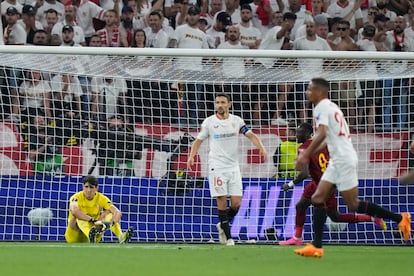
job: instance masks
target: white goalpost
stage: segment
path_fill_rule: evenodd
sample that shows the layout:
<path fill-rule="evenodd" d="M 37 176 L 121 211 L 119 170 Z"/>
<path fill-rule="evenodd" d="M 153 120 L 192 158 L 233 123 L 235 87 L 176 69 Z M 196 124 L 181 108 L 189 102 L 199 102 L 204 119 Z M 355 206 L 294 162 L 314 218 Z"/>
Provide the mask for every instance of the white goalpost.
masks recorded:
<path fill-rule="evenodd" d="M 292 179 L 292 174 L 283 174 L 282 168 L 291 168 L 292 164 L 282 164 L 273 154 L 281 143 L 289 139 L 289 128 L 296 128 L 302 121 L 312 122 L 311 106 L 306 102 L 305 90 L 312 77 L 325 77 L 331 84 L 330 96 L 343 110 L 351 128 L 352 140 L 359 157 L 360 196 L 396 212 L 414 212 L 414 187 L 401 185 L 397 179 L 414 165 L 409 148 L 413 136 L 414 118 L 412 83 L 414 76 L 414 53 L 379 52 L 291 51 L 103 48 L 79 47 L 1 46 L 0 51 L 0 83 L 2 108 L 0 112 L 0 241 L 24 241 L 29 240 L 64 241 L 69 196 L 81 189 L 82 177 L 89 174 L 99 176 L 99 190 L 109 197 L 122 211 L 122 229 L 132 226 L 137 230 L 132 242 L 219 242 L 215 225 L 218 221 L 215 200 L 210 197 L 207 180 L 208 143 L 202 143 L 193 172 L 186 171 L 186 160 L 189 148 L 205 117 L 214 114 L 214 94 L 227 92 L 232 100 L 232 113 L 240 115 L 262 140 L 269 154 L 269 160 L 263 162 L 254 146 L 242 138 L 240 161 L 244 190 L 242 205 L 231 226 L 231 233 L 236 241 L 271 243 L 289 238 L 294 234 L 296 202 L 300 199 L 305 183 L 296 185 L 291 191 L 285 193 L 281 187 Z M 387 220 L 388 230 L 383 231 L 370 222 L 345 225 L 326 224 L 325 242 L 347 244 L 401 244 L 401 240 L 394 230 L 395 224 Z M 304 240 L 312 240 L 311 210 L 309 209 L 304 231 Z M 31 210 L 48 210 L 46 219 L 38 218 L 43 224 L 34 224 Z M 339 211 L 348 212 L 340 198 Z M 103 241 L 116 241 L 110 235 Z M 202 67 L 195 66 L 201 60 Z"/>

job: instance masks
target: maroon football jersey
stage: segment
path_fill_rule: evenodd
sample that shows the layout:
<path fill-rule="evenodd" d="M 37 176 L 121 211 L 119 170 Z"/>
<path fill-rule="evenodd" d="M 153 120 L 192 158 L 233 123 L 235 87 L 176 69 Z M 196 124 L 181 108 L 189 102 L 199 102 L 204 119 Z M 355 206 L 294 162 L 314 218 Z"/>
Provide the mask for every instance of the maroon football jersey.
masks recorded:
<path fill-rule="evenodd" d="M 320 151 L 313 155 L 309 158 L 309 172 L 312 179 L 318 184 L 323 173 L 326 169 L 328 165 L 329 158 L 329 154 L 327 149 L 326 147 L 321 151 Z M 309 139 L 303 143 L 298 149 L 298 155 L 307 148 L 308 148 L 312 141 L 313 140 Z"/>

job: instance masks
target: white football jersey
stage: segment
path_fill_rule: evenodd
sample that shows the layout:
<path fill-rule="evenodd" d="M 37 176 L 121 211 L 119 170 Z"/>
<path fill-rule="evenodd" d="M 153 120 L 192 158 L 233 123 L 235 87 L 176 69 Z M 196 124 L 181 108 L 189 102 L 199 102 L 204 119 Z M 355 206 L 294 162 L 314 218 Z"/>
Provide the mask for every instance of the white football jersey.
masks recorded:
<path fill-rule="evenodd" d="M 330 159 L 335 162 L 343 162 L 349 160 L 357 160 L 357 154 L 352 144 L 350 134 L 349 127 L 344 117 L 343 113 L 336 104 L 328 99 L 324 99 L 315 106 L 313 114 L 316 123 L 316 127 L 319 127 L 319 125 L 324 125 L 328 127 L 327 137 L 325 141 L 328 147 L 330 155 Z"/>
<path fill-rule="evenodd" d="M 239 167 L 239 159 L 238 155 L 239 151 L 239 134 L 241 133 L 245 134 L 250 131 L 247 127 L 243 119 L 238 116 L 230 114 L 229 118 L 225 119 L 220 119 L 215 115 L 210 116 L 203 121 L 201 130 L 197 137 L 198 139 L 202 140 L 209 139 L 209 170 L 221 170 L 227 168 Z"/>

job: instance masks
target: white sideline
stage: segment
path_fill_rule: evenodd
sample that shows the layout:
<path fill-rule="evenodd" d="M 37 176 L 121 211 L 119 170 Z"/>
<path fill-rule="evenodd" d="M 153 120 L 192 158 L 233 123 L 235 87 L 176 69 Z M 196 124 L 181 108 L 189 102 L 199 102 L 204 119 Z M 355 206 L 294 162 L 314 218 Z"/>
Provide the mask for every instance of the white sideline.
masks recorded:
<path fill-rule="evenodd" d="M 221 246 L 206 246 L 207 243 L 203 244 L 146 244 L 138 243 L 120 244 L 116 243 L 110 244 L 103 243 L 97 244 L 68 244 L 64 242 L 58 243 L 29 242 L 13 243 L 15 242 L 0 242 L 0 248 L 14 248 L 19 247 L 26 248 L 30 248 L 34 247 L 39 248 L 98 248 L 96 249 L 103 248 L 138 248 L 151 250 L 152 249 L 163 249 L 167 250 L 185 248 L 183 249 L 200 250 L 210 250 L 213 248 L 221 248 Z"/>

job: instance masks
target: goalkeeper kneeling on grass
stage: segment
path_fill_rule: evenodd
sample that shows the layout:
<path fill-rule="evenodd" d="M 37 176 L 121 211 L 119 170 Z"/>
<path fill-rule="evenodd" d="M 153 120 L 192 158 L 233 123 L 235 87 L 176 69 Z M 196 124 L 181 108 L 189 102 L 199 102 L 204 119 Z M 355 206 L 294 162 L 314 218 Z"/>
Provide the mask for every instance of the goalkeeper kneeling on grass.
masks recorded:
<path fill-rule="evenodd" d="M 122 214 L 118 208 L 112 203 L 110 199 L 98 191 L 98 181 L 96 177 L 89 175 L 84 178 L 83 183 L 83 190 L 71 196 L 70 200 L 68 224 L 65 234 L 65 238 L 68 243 L 92 243 L 99 242 L 106 230 L 111 230 L 117 237 L 120 243 L 125 243 L 129 242 L 135 230 L 131 226 L 124 232 L 122 232 L 119 222 Z"/>

